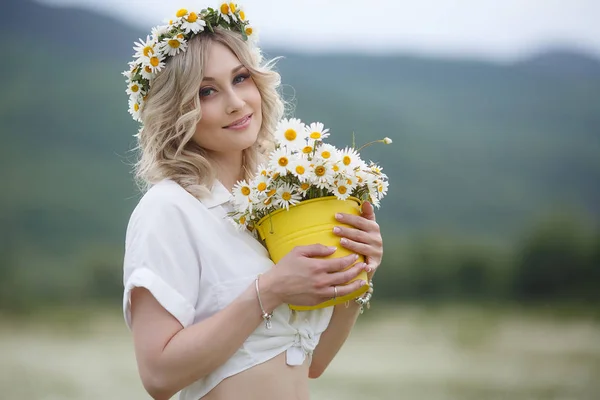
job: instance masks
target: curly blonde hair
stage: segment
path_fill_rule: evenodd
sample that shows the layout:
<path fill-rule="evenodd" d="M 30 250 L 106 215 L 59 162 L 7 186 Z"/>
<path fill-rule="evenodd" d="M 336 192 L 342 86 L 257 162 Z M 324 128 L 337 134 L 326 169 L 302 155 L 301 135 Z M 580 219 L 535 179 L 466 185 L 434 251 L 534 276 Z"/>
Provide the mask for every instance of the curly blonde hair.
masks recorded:
<path fill-rule="evenodd" d="M 262 123 L 257 139 L 253 146 L 243 151 L 243 161 L 244 179 L 250 179 L 259 164 L 265 161 L 265 155 L 274 147 L 273 134 L 285 108 L 283 100 L 278 90 L 281 83 L 280 75 L 273 69 L 275 59 L 265 63 L 259 49 L 252 41 L 244 41 L 239 33 L 217 27 L 214 33 L 206 32 L 196 36 L 188 42 L 188 50 L 171 58 L 162 71 L 155 77 L 140 115 L 143 125 L 138 135 L 138 147 L 139 158 L 134 167 L 135 177 L 141 190 L 145 191 L 152 185 L 164 179 L 172 179 L 197 198 L 202 198 L 210 194 L 210 188 L 217 176 L 215 168 L 208 158 L 206 151 L 192 140 L 196 127 L 202 116 L 199 94 L 199 88 L 203 79 L 209 46 L 212 41 L 223 44 L 229 48 L 249 71 L 261 95 Z"/>

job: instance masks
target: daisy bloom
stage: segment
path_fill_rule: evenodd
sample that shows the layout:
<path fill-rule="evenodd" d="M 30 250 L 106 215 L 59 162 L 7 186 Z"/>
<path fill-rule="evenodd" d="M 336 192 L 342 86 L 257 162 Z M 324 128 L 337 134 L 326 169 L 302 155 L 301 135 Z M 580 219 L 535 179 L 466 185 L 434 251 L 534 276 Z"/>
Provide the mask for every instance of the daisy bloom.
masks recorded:
<path fill-rule="evenodd" d="M 290 164 L 290 169 L 291 173 L 295 176 L 302 182 L 308 181 L 309 177 L 310 163 L 308 160 L 301 158 L 294 158 Z"/>
<path fill-rule="evenodd" d="M 257 28 L 249 24 L 248 24 L 244 27 L 244 31 L 248 38 L 248 39 L 254 43 L 258 42 L 258 32 Z"/>
<path fill-rule="evenodd" d="M 138 96 L 143 96 L 142 91 L 142 89 L 140 85 L 137 81 L 130 81 L 127 88 L 126 93 L 131 96 L 137 97 Z"/>
<path fill-rule="evenodd" d="M 334 178 L 334 172 L 331 164 L 327 162 L 322 160 L 318 160 L 312 164 L 309 173 L 309 181 L 319 188 L 327 189 L 332 185 Z"/>
<path fill-rule="evenodd" d="M 130 98 L 129 103 L 129 112 L 136 121 L 140 121 L 140 119 L 141 103 L 140 98 Z"/>
<path fill-rule="evenodd" d="M 322 144 L 318 146 L 315 152 L 314 159 L 316 160 L 320 159 L 328 162 L 334 164 L 340 159 L 340 155 L 338 151 L 334 146 L 327 144 Z"/>
<path fill-rule="evenodd" d="M 335 181 L 332 190 L 335 196 L 340 200 L 345 200 L 350 196 L 352 192 L 352 188 L 348 185 L 347 185 L 345 180 L 337 180 L 339 181 Z"/>
<path fill-rule="evenodd" d="M 346 147 L 345 149 L 340 152 L 340 156 L 341 166 L 345 171 L 350 171 L 355 169 L 355 168 L 360 166 L 360 157 L 358 153 L 354 149 Z"/>
<path fill-rule="evenodd" d="M 154 74 L 151 67 L 146 65 L 140 65 L 141 70 L 140 71 L 140 75 L 141 73 L 142 77 L 148 80 L 151 80 L 154 76 Z"/>
<path fill-rule="evenodd" d="M 236 5 L 233 3 L 222 2 L 218 9 L 219 16 L 224 19 L 228 24 L 232 21 L 236 21 L 237 19 L 234 13 L 236 9 Z"/>
<path fill-rule="evenodd" d="M 238 14 L 240 21 L 245 22 L 247 21 L 247 18 L 244 7 L 243 6 L 239 6 L 241 7 L 238 7 Z"/>
<path fill-rule="evenodd" d="M 244 212 L 252 212 L 253 191 L 250 185 L 244 180 L 237 182 L 234 186 L 232 191 L 234 199 L 235 204 L 239 207 L 239 211 Z"/>
<path fill-rule="evenodd" d="M 157 26 L 152 28 L 151 33 L 151 34 L 153 41 L 158 42 L 161 36 L 165 35 L 169 32 L 172 27 L 171 25 L 159 25 Z"/>
<path fill-rule="evenodd" d="M 164 40 L 159 44 L 161 52 L 165 55 L 170 56 L 174 56 L 181 52 L 186 50 L 187 46 L 184 35 L 181 33 L 175 36 Z"/>
<path fill-rule="evenodd" d="M 135 42 L 134 50 L 135 52 L 134 56 L 135 60 L 135 63 L 139 63 L 145 58 L 149 57 L 155 53 L 156 49 L 155 49 L 157 42 L 148 36 L 147 35 L 146 42 L 139 38 L 139 42 Z"/>
<path fill-rule="evenodd" d="M 269 168 L 274 172 L 284 176 L 288 173 L 290 166 L 290 162 L 292 157 L 290 151 L 285 148 L 279 148 L 274 151 L 271 155 L 269 164 Z M 273 175 L 273 179 L 277 178 Z"/>
<path fill-rule="evenodd" d="M 284 182 L 277 190 L 274 201 L 276 206 L 289 210 L 289 205 L 294 205 L 300 202 L 302 198 L 294 189 L 293 185 L 288 184 Z"/>
<path fill-rule="evenodd" d="M 142 65 L 144 68 L 149 67 L 145 70 L 150 70 L 153 75 L 163 69 L 165 65 L 162 55 L 158 53 L 152 52 L 147 56 L 143 56 L 141 60 L 142 60 Z"/>
<path fill-rule="evenodd" d="M 300 150 L 302 153 L 302 158 L 304 158 L 308 160 L 310 158 L 312 158 L 313 153 L 315 150 L 315 148 L 313 146 L 307 145 L 300 149 Z"/>
<path fill-rule="evenodd" d="M 307 134 L 309 139 L 315 141 L 321 141 L 329 136 L 329 129 L 324 129 L 324 125 L 322 123 L 318 122 L 313 122 L 307 128 Z"/>
<path fill-rule="evenodd" d="M 302 182 L 298 188 L 297 189 L 299 193 L 303 196 L 305 196 L 311 187 L 311 184 L 308 182 Z"/>
<path fill-rule="evenodd" d="M 368 170 L 372 173 L 379 177 L 386 178 L 387 178 L 387 175 L 382 172 L 382 168 L 376 164 L 372 162 L 371 161 L 368 167 Z"/>
<path fill-rule="evenodd" d="M 203 31 L 206 24 L 204 20 L 199 17 L 197 13 L 191 11 L 186 17 L 182 18 L 181 29 L 188 35 L 191 31 L 195 34 Z"/>
<path fill-rule="evenodd" d="M 306 136 L 305 125 L 298 119 L 293 118 L 289 119 L 282 119 L 278 124 L 276 128 L 275 137 L 277 144 L 285 146 L 290 149 L 300 149 L 305 146 L 305 140 Z"/>
<path fill-rule="evenodd" d="M 258 196 L 264 195 L 265 197 L 269 186 L 270 182 L 270 180 L 269 176 L 260 174 L 253 180 L 252 186 L 255 190 Z"/>

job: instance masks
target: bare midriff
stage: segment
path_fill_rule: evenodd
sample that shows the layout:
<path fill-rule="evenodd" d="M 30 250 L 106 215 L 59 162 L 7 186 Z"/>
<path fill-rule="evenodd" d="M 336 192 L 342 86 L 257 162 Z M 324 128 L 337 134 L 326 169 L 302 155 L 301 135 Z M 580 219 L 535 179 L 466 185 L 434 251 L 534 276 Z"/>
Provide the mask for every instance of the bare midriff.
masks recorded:
<path fill-rule="evenodd" d="M 286 365 L 286 353 L 284 352 L 272 359 L 225 379 L 206 395 L 201 400 L 225 400 L 234 399 L 257 400 L 309 400 L 309 384 L 308 380 L 309 364 L 308 356 L 303 365 L 295 366 Z"/>

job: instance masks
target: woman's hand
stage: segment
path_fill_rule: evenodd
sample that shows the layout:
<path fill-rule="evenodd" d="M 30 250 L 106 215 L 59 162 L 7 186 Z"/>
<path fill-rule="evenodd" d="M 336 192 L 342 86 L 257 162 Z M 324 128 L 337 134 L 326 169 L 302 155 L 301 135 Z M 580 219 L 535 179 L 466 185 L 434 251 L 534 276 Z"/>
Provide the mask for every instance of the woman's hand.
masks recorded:
<path fill-rule="evenodd" d="M 345 285 L 367 267 L 365 263 L 358 263 L 350 268 L 347 268 L 357 261 L 357 254 L 351 254 L 345 257 L 324 259 L 320 258 L 334 254 L 335 248 L 318 244 L 304 246 L 298 246 L 281 259 L 269 272 L 265 273 L 263 278 L 266 289 L 276 296 L 283 303 L 306 306 L 313 306 L 335 297 L 340 297 L 356 291 L 363 285 L 368 283 L 357 280 L 349 284 Z"/>
<path fill-rule="evenodd" d="M 362 215 L 358 216 L 344 213 L 340 213 L 335 216 L 337 220 L 352 227 L 337 226 L 333 229 L 335 234 L 342 237 L 340 242 L 342 246 L 354 252 L 365 256 L 365 261 L 367 265 L 365 269 L 370 281 L 381 263 L 383 252 L 383 243 L 379 225 L 377 224 L 372 204 L 368 202 L 364 202 L 362 206 Z"/>

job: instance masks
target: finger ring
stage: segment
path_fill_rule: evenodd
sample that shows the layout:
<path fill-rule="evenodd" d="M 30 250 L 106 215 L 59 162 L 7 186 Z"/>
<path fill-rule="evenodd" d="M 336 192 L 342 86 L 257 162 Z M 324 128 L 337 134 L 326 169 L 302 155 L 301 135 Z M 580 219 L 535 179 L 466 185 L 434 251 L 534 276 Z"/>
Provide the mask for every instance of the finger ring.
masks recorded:
<path fill-rule="evenodd" d="M 333 299 L 335 300 L 337 297 L 337 293 L 338 295 L 337 290 L 337 286 L 333 286 L 334 290 L 334 295 Z"/>

